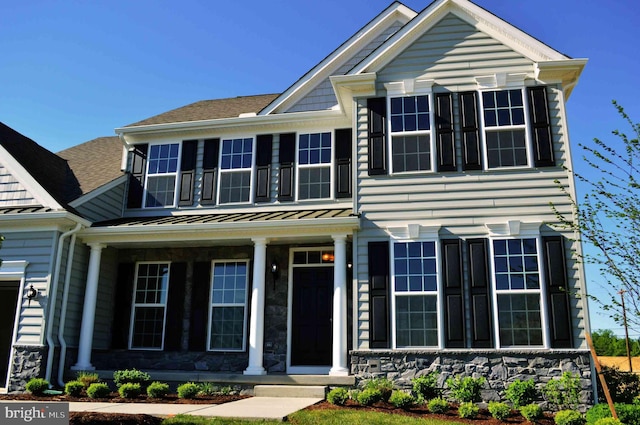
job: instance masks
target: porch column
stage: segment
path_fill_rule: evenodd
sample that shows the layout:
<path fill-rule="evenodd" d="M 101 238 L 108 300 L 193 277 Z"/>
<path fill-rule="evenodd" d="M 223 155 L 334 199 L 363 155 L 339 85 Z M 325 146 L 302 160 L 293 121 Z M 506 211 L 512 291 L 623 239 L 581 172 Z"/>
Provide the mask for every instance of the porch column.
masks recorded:
<path fill-rule="evenodd" d="M 346 235 L 333 235 L 334 243 L 334 281 L 333 304 L 333 330 L 332 367 L 329 373 L 331 375 L 348 375 L 349 371 L 347 367 L 347 293 L 346 270 L 347 265 L 346 250 Z"/>
<path fill-rule="evenodd" d="M 93 370 L 95 369 L 91 363 L 91 355 L 97 297 L 101 255 L 102 250 L 105 246 L 99 243 L 89 244 L 91 249 L 90 254 L 82 318 L 77 363 L 70 368 L 73 370 Z"/>
<path fill-rule="evenodd" d="M 267 375 L 263 365 L 264 320 L 265 294 L 266 254 L 266 238 L 252 239 L 254 243 L 254 258 L 253 283 L 251 301 L 250 319 L 249 340 L 249 361 L 247 369 L 244 372 L 245 375 Z"/>

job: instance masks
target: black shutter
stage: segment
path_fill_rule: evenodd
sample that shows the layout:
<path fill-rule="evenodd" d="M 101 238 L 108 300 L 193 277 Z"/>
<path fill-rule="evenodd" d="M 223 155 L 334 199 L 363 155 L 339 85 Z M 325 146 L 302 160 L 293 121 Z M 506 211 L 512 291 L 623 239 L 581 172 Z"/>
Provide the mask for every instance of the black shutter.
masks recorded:
<path fill-rule="evenodd" d="M 129 176 L 129 182 L 127 208 L 141 208 L 142 204 L 144 189 L 144 184 L 146 169 L 146 165 L 148 149 L 148 144 L 141 144 L 139 145 L 134 145 L 133 149 L 131 152 L 131 172 Z"/>
<path fill-rule="evenodd" d="M 463 170 L 482 170 L 482 152 L 480 142 L 478 111 L 477 98 L 477 93 L 473 91 L 460 93 L 460 102 L 461 124 L 462 136 Z"/>
<path fill-rule="evenodd" d="M 547 288 L 547 295 L 549 319 L 551 334 L 551 348 L 573 348 L 572 339 L 572 328 L 570 311 L 569 296 L 567 285 L 567 277 L 566 260 L 564 246 L 564 240 L 562 236 L 549 236 L 543 238 L 545 269 Z"/>
<path fill-rule="evenodd" d="M 135 274 L 135 263 L 122 263 L 118 265 L 113 312 L 113 317 L 111 329 L 111 348 L 116 349 L 127 349 L 129 341 L 129 333 L 131 316 L 133 289 Z"/>
<path fill-rule="evenodd" d="M 386 143 L 386 97 L 372 98 L 367 99 L 368 117 L 368 171 L 369 175 L 383 175 L 387 174 Z"/>
<path fill-rule="evenodd" d="M 187 140 L 182 142 L 182 152 L 180 173 L 179 194 L 179 206 L 189 206 L 193 205 L 194 201 L 195 175 L 197 150 L 198 140 Z"/>
<path fill-rule="evenodd" d="M 270 202 L 270 180 L 271 168 L 273 135 L 258 135 L 256 139 L 256 179 L 255 202 Z"/>
<path fill-rule="evenodd" d="M 281 201 L 292 201 L 294 198 L 294 180 L 295 148 L 296 133 L 287 133 L 285 134 L 280 134 L 279 153 L 279 177 L 278 200 Z"/>
<path fill-rule="evenodd" d="M 542 86 L 528 88 L 531 129 L 533 140 L 534 162 L 535 167 L 555 166 L 554 152 L 549 113 L 546 87 Z"/>
<path fill-rule="evenodd" d="M 201 193 L 201 204 L 205 205 L 210 204 L 216 204 L 216 198 L 217 178 L 218 170 L 218 159 L 220 139 L 216 138 L 217 139 L 209 139 L 204 141 L 203 164 L 202 190 Z"/>
<path fill-rule="evenodd" d="M 169 287 L 167 301 L 167 308 L 165 324 L 165 332 L 164 351 L 179 351 L 181 347 L 183 324 L 185 287 L 186 281 L 186 272 L 187 264 L 183 262 L 178 263 L 171 263 L 170 268 Z"/>
<path fill-rule="evenodd" d="M 212 266 L 211 262 L 194 262 L 191 308 L 190 327 L 189 334 L 189 351 L 206 351 L 207 330 L 210 295 L 209 291 L 211 286 L 210 275 Z"/>
<path fill-rule="evenodd" d="M 352 196 L 352 186 L 351 182 L 352 170 L 352 130 L 350 127 L 345 129 L 335 129 L 335 135 L 336 185 L 336 198 L 348 198 Z"/>
<path fill-rule="evenodd" d="M 459 240 L 446 240 L 442 240 L 444 284 L 446 340 L 445 345 L 446 348 L 465 348 L 465 314 L 461 257 L 461 246 Z"/>
<path fill-rule="evenodd" d="M 472 321 L 472 347 L 477 348 L 489 348 L 493 347 L 493 334 L 490 304 L 490 283 L 488 262 L 487 239 L 472 239 L 467 242 L 469 257 L 469 267 L 470 293 Z"/>
<path fill-rule="evenodd" d="M 389 269 L 389 242 L 369 242 L 368 247 L 369 296 L 370 316 L 370 340 L 369 344 L 370 348 L 390 348 L 389 325 L 390 321 L 389 296 Z"/>
<path fill-rule="evenodd" d="M 435 98 L 436 116 L 435 115 L 437 148 L 438 171 L 456 171 L 456 159 L 453 120 L 452 95 L 449 93 L 438 93 Z"/>

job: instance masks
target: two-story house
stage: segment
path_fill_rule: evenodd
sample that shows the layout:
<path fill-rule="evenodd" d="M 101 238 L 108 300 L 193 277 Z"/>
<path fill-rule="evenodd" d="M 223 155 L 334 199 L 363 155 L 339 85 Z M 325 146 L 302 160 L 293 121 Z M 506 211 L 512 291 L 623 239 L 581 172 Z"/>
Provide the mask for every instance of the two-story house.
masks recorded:
<path fill-rule="evenodd" d="M 559 229 L 550 202 L 567 215 L 572 208 L 556 181 L 573 194 L 573 178 L 565 169 L 571 162 L 565 104 L 587 60 L 569 58 L 467 0 L 436 0 L 419 13 L 395 1 L 282 93 L 197 102 L 117 129 L 120 152 L 101 155 L 100 161 L 121 166 L 125 174 L 96 179 L 92 190 L 82 190 L 61 206 L 74 224 L 59 223 L 50 242 L 59 244 L 48 279 L 33 283 L 39 294 L 32 300 L 25 299 L 32 260 L 25 257 L 21 278 L 11 277 L 24 294 L 16 309 L 11 345 L 17 347 L 9 357 L 8 387 L 17 387 L 30 345 L 42 374 L 61 380 L 75 370 L 111 370 L 133 367 L 205 380 L 233 376 L 258 382 L 263 375 L 321 375 L 336 384 L 383 375 L 403 385 L 418 374 L 439 369 L 443 378 L 460 373 L 481 374 L 491 381 L 487 397 L 497 398 L 506 381 L 527 376 L 543 381 L 567 369 L 582 375 L 586 397 L 591 395 L 591 366 L 584 338 L 589 326 L 584 273 L 573 253 L 581 251 L 573 235 Z M 60 153 L 77 176 L 98 174 L 95 157 L 86 144 Z M 0 222 L 0 234 L 7 236 L 0 257 L 13 259 L 31 243 Z M 40 327 L 30 320 L 47 317 Z"/>

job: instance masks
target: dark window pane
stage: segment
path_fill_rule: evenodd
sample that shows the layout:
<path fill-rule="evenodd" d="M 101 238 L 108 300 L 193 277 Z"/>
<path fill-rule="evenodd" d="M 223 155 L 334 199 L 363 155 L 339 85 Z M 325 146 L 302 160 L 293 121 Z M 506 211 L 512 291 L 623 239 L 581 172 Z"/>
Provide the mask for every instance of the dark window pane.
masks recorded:
<path fill-rule="evenodd" d="M 418 96 L 416 97 L 417 107 L 417 112 L 429 112 L 429 109 L 428 96 Z"/>
<path fill-rule="evenodd" d="M 483 92 L 482 94 L 483 104 L 484 108 L 495 108 L 494 92 Z"/>
<path fill-rule="evenodd" d="M 395 115 L 396 114 L 401 114 L 402 112 L 402 98 L 396 98 L 398 97 L 394 98 L 391 98 L 391 114 Z"/>
<path fill-rule="evenodd" d="M 499 92 L 495 92 L 496 98 L 496 106 L 499 108 L 509 107 L 509 93 L 506 91 L 497 91 Z"/>
<path fill-rule="evenodd" d="M 409 114 L 417 112 L 416 111 L 416 104 L 415 97 L 405 97 L 403 100 L 404 112 L 405 114 Z"/>
<path fill-rule="evenodd" d="M 498 113 L 498 125 L 501 126 L 506 126 L 511 125 L 511 121 L 510 112 L 508 109 L 501 109 L 497 111 Z"/>
<path fill-rule="evenodd" d="M 490 127 L 496 126 L 497 125 L 497 121 L 496 114 L 494 110 L 485 110 L 484 113 L 485 126 Z"/>

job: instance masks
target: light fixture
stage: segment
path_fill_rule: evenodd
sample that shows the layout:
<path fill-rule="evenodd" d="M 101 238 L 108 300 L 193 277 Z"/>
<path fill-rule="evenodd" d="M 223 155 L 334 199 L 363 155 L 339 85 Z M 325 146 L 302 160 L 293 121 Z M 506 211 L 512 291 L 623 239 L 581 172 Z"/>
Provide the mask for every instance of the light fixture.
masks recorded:
<path fill-rule="evenodd" d="M 273 287 L 275 291 L 276 283 L 276 282 L 279 276 L 279 267 L 276 261 L 274 260 L 273 260 L 270 267 L 271 272 L 273 281 Z"/>
<path fill-rule="evenodd" d="M 28 300 L 28 303 L 30 306 L 31 300 L 36 298 L 38 294 L 38 290 L 34 288 L 33 284 L 32 286 L 31 284 L 26 293 L 26 296 Z"/>
<path fill-rule="evenodd" d="M 331 252 L 324 252 L 322 255 L 322 261 L 325 262 L 333 262 L 335 257 L 334 258 L 334 254 Z"/>

